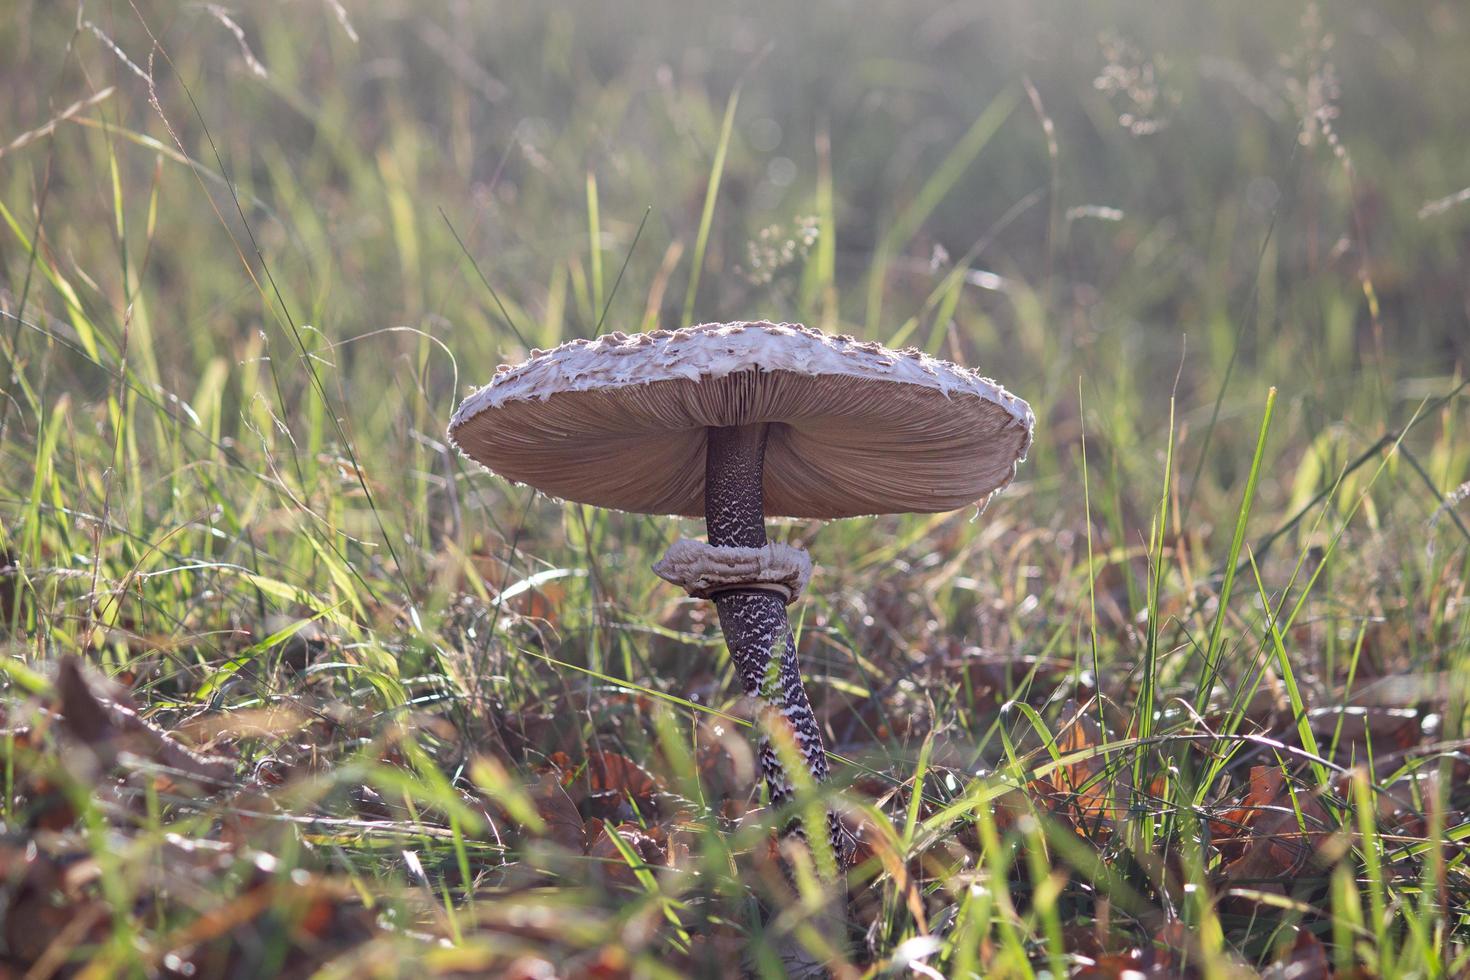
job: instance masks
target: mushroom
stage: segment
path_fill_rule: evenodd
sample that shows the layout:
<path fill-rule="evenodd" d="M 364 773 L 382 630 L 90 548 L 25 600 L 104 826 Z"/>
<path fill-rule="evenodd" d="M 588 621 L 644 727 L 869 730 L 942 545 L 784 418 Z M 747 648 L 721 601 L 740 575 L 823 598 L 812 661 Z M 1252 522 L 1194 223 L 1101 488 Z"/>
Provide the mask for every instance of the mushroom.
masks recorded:
<path fill-rule="evenodd" d="M 631 512 L 706 518 L 708 542 L 678 539 L 652 569 L 661 577 L 714 604 L 745 693 L 758 701 L 765 726 L 786 726 L 813 780 L 824 781 L 829 771 L 820 728 L 802 684 L 787 609 L 807 584 L 812 568 L 805 550 L 766 538 L 766 516 L 829 519 L 871 514 L 944 512 L 984 500 L 1011 481 L 1030 444 L 1034 420 L 1028 404 L 979 374 L 912 349 L 897 351 L 793 324 L 740 322 L 573 341 L 514 366 L 501 366 L 491 383 L 464 400 L 449 426 L 449 436 L 460 451 L 503 477 L 563 499 Z M 770 802 L 778 806 L 791 800 L 794 788 L 768 736 L 761 736 L 758 755 Z M 828 832 L 835 857 L 846 864 L 853 842 L 834 813 L 828 812 Z M 803 835 L 797 822 L 787 832 Z"/>

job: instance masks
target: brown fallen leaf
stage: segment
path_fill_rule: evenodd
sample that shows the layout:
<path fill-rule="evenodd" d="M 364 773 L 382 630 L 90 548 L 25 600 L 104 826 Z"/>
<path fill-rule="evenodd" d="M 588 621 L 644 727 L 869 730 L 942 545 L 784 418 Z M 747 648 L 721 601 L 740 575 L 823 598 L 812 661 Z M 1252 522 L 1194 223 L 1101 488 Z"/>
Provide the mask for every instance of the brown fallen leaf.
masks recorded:
<path fill-rule="evenodd" d="M 1010 655 L 972 650 L 959 657 L 946 660 L 942 665 L 944 669 L 958 674 L 957 680 L 976 700 L 989 699 L 998 704 L 1019 694 L 1022 685 L 1029 681 L 1027 701 L 1039 702 L 1063 683 L 1074 667 L 1071 663 L 1060 659 Z"/>
<path fill-rule="evenodd" d="M 653 815 L 655 808 L 655 796 L 661 788 L 649 772 L 625 756 L 609 751 L 590 751 L 588 755 L 586 778 L 590 786 L 591 801 L 600 810 L 618 811 L 625 808 L 629 800 L 641 815 Z M 605 816 L 614 816 L 612 811 Z"/>
<path fill-rule="evenodd" d="M 749 799 L 751 786 L 757 778 L 754 757 L 750 748 L 750 741 L 729 722 L 722 720 L 705 720 L 700 723 L 697 733 L 697 763 L 700 781 L 708 798 L 715 801 L 735 800 L 742 804 Z"/>
<path fill-rule="evenodd" d="M 1147 980 L 1152 977 L 1161 980 L 1178 976 L 1172 966 L 1155 964 L 1149 950 L 1133 949 L 1128 951 L 1103 954 L 1071 975 L 1076 980 Z"/>
<path fill-rule="evenodd" d="M 235 739 L 248 738 L 285 738 L 323 721 L 290 707 L 273 706 L 259 709 L 234 709 L 227 712 L 209 713 L 189 719 L 175 728 L 175 733 L 185 735 L 194 745 L 204 745 L 223 738 Z"/>
<path fill-rule="evenodd" d="M 901 855 L 880 835 L 874 834 L 868 847 L 878 858 L 884 870 L 894 882 L 895 889 L 902 897 L 919 936 L 929 936 L 927 915 L 919 885 L 910 873 L 910 868 Z"/>
<path fill-rule="evenodd" d="M 110 913 L 93 886 L 98 873 L 96 863 L 83 853 L 54 850 L 15 838 L 0 842 L 0 969 L 8 965 L 25 968 L 27 975 L 51 975 L 64 965 L 77 945 L 103 941 Z"/>
<path fill-rule="evenodd" d="M 554 771 L 543 773 L 531 788 L 531 800 L 546 827 L 544 833 L 546 838 L 577 853 L 584 853 L 586 844 L 583 829 L 583 820 L 574 803 L 563 787 L 559 774 Z"/>
<path fill-rule="evenodd" d="M 1307 929 L 1299 929 L 1291 950 L 1282 958 L 1269 965 L 1262 973 L 1262 980 L 1328 980 L 1333 975 L 1326 950 L 1316 935 Z"/>
<path fill-rule="evenodd" d="M 1103 953 L 1071 976 L 1091 980 L 1172 980 L 1183 975 L 1181 960 L 1187 958 L 1191 944 L 1191 936 L 1183 923 L 1175 919 L 1159 928 L 1151 945 L 1136 947 L 1121 951 Z"/>
<path fill-rule="evenodd" d="M 60 700 L 61 721 L 66 731 L 93 750 L 106 766 L 120 763 L 123 753 L 129 753 L 166 768 L 171 776 L 194 781 L 209 789 L 221 789 L 236 784 L 235 767 L 230 760 L 206 756 L 191 750 L 162 730 L 144 720 L 122 691 L 110 692 L 103 681 L 89 677 L 87 669 L 76 656 L 67 656 L 60 661 L 56 684 Z"/>
<path fill-rule="evenodd" d="M 0 623 L 8 632 L 14 625 L 15 617 L 19 609 L 19 558 L 14 552 L 6 548 L 0 548 Z"/>
<path fill-rule="evenodd" d="M 626 951 L 618 945 L 607 945 L 598 950 L 596 955 L 589 963 L 579 964 L 578 973 L 592 980 L 623 980 L 631 975 Z"/>
<path fill-rule="evenodd" d="M 741 968 L 746 954 L 747 938 L 730 927 L 716 927 L 710 934 L 697 934 L 690 937 L 687 952 L 676 960 L 675 965 L 687 976 L 740 978 L 743 974 Z"/>
<path fill-rule="evenodd" d="M 1337 742 L 1339 757 L 1365 759 L 1365 751 L 1370 745 L 1375 755 L 1408 750 L 1423 740 L 1420 713 L 1412 708 L 1346 706 L 1314 709 L 1308 712 L 1308 719 L 1316 738 L 1325 743 Z"/>
<path fill-rule="evenodd" d="M 279 945 L 295 968 L 288 976 L 306 976 L 336 953 L 366 942 L 380 932 L 375 912 L 362 904 L 360 894 L 348 881 L 300 871 L 282 878 L 263 869 L 249 888 L 203 911 L 199 916 L 162 937 L 147 952 L 155 967 L 170 958 L 191 964 L 195 975 L 223 975 L 218 965 L 230 963 L 230 976 L 256 976 L 264 966 L 260 949 Z"/>
<path fill-rule="evenodd" d="M 505 980 L 554 980 L 558 975 L 555 966 L 548 960 L 533 955 L 525 955 L 517 958 L 504 967 L 500 975 Z"/>
<path fill-rule="evenodd" d="M 604 823 L 587 849 L 589 856 L 598 860 L 597 869 L 607 884 L 631 887 L 638 887 L 639 883 L 635 869 L 627 863 L 617 842 L 611 838 L 614 834 L 647 865 L 658 866 L 664 864 L 664 854 L 656 841 L 640 827 L 629 822 L 613 827 Z"/>
<path fill-rule="evenodd" d="M 1244 805 L 1231 811 L 1211 826 L 1223 828 L 1244 846 L 1238 857 L 1225 864 L 1220 873 L 1226 882 L 1248 882 L 1254 887 L 1278 889 L 1275 879 L 1288 879 L 1309 867 L 1330 832 L 1330 815 L 1319 799 L 1307 789 L 1299 788 L 1294 794 L 1279 766 L 1257 766 L 1252 768 L 1247 796 Z"/>
<path fill-rule="evenodd" d="M 686 826 L 674 824 L 671 830 L 666 831 L 658 824 L 651 829 L 651 834 L 657 842 L 662 835 L 661 843 L 664 853 L 665 866 L 676 870 L 690 867 L 692 855 L 696 845 L 696 834 Z"/>
<path fill-rule="evenodd" d="M 1105 740 L 1104 734 L 1096 719 L 1085 706 L 1070 700 L 1063 708 L 1062 717 L 1068 719 L 1057 741 L 1058 752 L 1064 757 L 1081 753 L 1084 757 L 1061 767 L 1054 781 L 1060 788 L 1073 794 L 1072 803 L 1083 827 L 1090 828 L 1105 822 L 1116 822 L 1123 814 L 1114 780 L 1106 775 L 1107 758 L 1098 750 Z"/>

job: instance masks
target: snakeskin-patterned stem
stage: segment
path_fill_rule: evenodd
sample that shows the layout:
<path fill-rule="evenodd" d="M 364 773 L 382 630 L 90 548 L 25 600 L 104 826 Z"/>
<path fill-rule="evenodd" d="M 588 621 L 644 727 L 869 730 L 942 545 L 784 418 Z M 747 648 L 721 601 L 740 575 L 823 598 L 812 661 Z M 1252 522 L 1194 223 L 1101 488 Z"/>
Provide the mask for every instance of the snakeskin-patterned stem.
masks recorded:
<path fill-rule="evenodd" d="M 769 726 L 778 716 L 786 722 L 814 781 L 824 781 L 829 773 L 821 731 L 801 680 L 794 636 L 789 626 L 783 595 L 761 588 L 732 588 L 714 597 L 722 630 L 746 694 L 762 704 L 763 721 Z M 763 508 L 763 466 L 768 427 L 763 423 L 745 426 L 709 428 L 706 458 L 706 519 L 709 544 L 719 547 L 763 547 L 767 544 Z M 762 734 L 757 753 L 772 805 L 787 804 L 795 790 L 770 740 Z M 834 812 L 828 812 L 828 834 L 839 867 L 845 867 L 853 851 L 853 840 Z M 794 820 L 787 832 L 805 838 L 800 823 Z M 772 672 L 771 658 L 779 651 L 779 663 Z"/>

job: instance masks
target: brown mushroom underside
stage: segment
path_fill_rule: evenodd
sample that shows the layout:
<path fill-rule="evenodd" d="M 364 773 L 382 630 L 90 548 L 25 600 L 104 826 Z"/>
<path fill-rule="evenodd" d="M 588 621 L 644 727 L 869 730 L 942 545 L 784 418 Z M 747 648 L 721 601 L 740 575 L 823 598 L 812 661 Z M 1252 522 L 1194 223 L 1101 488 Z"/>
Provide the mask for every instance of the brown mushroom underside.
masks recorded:
<path fill-rule="evenodd" d="M 942 512 L 968 506 L 1007 484 L 1029 441 L 1029 428 L 1003 407 L 980 397 L 887 380 L 749 369 L 717 378 L 667 380 L 619 387 L 554 393 L 545 399 L 512 400 L 462 419 L 451 434 L 462 450 L 502 476 L 564 499 L 632 512 L 704 517 L 706 428 L 771 422 L 766 450 L 764 490 L 766 516 L 828 519 L 881 513 Z"/>

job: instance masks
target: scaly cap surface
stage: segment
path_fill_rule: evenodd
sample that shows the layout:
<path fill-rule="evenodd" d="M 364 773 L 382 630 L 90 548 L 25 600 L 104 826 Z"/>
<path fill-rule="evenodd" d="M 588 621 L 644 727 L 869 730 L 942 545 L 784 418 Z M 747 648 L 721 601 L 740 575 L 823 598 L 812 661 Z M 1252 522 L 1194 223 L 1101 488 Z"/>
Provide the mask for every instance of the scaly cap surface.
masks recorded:
<path fill-rule="evenodd" d="M 503 477 L 565 499 L 629 512 L 704 516 L 705 428 L 770 422 L 763 476 L 766 515 L 826 519 L 867 514 L 950 511 L 981 500 L 1008 484 L 1030 445 L 1034 419 L 1028 404 L 979 374 L 915 350 L 898 351 L 792 324 L 737 322 L 631 335 L 616 333 L 536 352 L 523 364 L 501 367 L 491 383 L 464 400 L 451 422 L 449 436 L 462 452 Z"/>

